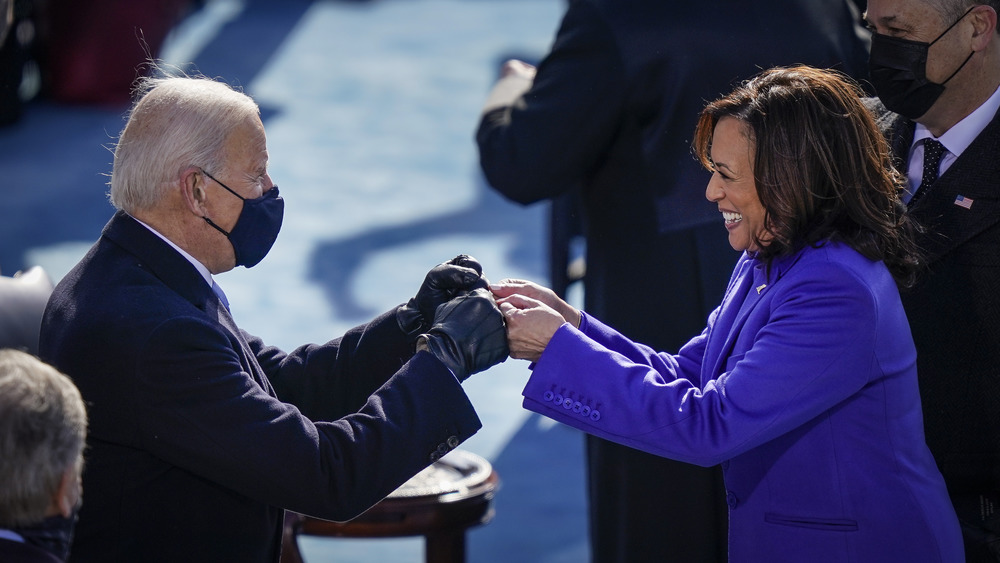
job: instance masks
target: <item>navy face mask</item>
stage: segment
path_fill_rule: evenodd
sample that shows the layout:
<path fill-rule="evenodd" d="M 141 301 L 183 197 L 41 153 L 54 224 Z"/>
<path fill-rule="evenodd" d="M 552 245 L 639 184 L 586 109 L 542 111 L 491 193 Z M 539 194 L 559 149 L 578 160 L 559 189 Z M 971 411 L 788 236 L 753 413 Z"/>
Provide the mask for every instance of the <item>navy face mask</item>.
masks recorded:
<path fill-rule="evenodd" d="M 878 96 L 886 108 L 909 119 L 914 120 L 925 114 L 933 105 L 944 91 L 946 83 L 960 71 L 971 58 L 974 52 L 970 53 L 963 63 L 943 82 L 939 84 L 929 81 L 926 76 L 926 66 L 929 48 L 946 34 L 976 7 L 973 6 L 935 39 L 929 43 L 909 40 L 873 33 L 869 61 L 870 79 Z"/>
<path fill-rule="evenodd" d="M 227 232 L 207 217 L 202 217 L 206 222 L 228 238 L 234 250 L 237 265 L 241 265 L 248 268 L 256 265 L 265 257 L 275 242 L 281 227 L 283 217 L 284 201 L 279 195 L 278 187 L 274 186 L 255 199 L 246 199 L 203 170 L 204 174 L 243 201 L 243 208 L 231 232 Z"/>

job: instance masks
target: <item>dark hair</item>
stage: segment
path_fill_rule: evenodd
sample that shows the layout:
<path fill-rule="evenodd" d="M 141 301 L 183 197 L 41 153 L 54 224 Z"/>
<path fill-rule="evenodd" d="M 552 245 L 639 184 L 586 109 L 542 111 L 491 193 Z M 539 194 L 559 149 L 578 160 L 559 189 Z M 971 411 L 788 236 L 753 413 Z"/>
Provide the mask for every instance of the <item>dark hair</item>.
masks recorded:
<path fill-rule="evenodd" d="M 738 87 L 733 92 L 705 106 L 696 129 L 693 148 L 702 165 L 711 170 L 710 147 L 716 123 L 725 116 L 740 120 L 753 150 L 753 174 L 759 199 L 765 211 L 764 232 L 753 235 L 759 258 L 768 264 L 775 258 L 791 254 L 808 245 L 818 246 L 828 241 L 844 242 L 871 260 L 883 260 L 900 286 L 911 286 L 922 262 L 914 240 L 916 229 L 897 193 L 904 180 L 892 166 L 889 148 L 869 111 L 860 103 L 861 89 L 853 80 L 837 72 L 802 66 L 766 70 Z"/>

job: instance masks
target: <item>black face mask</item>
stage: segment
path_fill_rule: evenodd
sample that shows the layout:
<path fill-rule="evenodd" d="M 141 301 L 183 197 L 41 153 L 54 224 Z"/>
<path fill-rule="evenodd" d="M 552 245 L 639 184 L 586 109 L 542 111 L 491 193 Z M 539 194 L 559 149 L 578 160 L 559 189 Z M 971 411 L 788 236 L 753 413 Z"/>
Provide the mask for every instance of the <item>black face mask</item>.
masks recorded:
<path fill-rule="evenodd" d="M 73 537 L 74 528 L 77 520 L 78 505 L 69 518 L 61 515 L 48 517 L 38 524 L 31 526 L 17 528 L 12 530 L 23 537 L 26 543 L 38 547 L 56 555 L 62 561 L 68 560 Z"/>
<path fill-rule="evenodd" d="M 974 52 L 970 53 L 963 63 L 943 82 L 939 84 L 929 81 L 926 76 L 926 66 L 929 48 L 959 23 L 976 6 L 973 6 L 935 39 L 929 43 L 903 39 L 880 34 L 873 34 L 869 62 L 870 79 L 880 100 L 888 109 L 909 119 L 914 120 L 925 114 L 933 105 L 944 91 L 944 85 L 961 70 L 971 58 Z"/>
<path fill-rule="evenodd" d="M 227 232 L 207 217 L 202 217 L 206 222 L 228 238 L 234 250 L 237 265 L 242 265 L 248 268 L 256 265 L 265 257 L 276 240 L 282 223 L 284 204 L 277 187 L 273 186 L 259 197 L 254 199 L 244 198 L 203 170 L 202 172 L 244 202 L 242 210 L 231 232 Z"/>

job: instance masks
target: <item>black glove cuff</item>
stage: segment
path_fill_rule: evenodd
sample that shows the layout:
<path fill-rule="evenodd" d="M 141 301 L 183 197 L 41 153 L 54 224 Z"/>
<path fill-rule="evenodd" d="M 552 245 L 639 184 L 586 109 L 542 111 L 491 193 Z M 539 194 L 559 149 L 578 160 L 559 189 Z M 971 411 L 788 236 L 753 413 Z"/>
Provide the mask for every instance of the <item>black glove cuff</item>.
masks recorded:
<path fill-rule="evenodd" d="M 459 382 L 463 382 L 468 378 L 470 374 L 468 369 L 465 365 L 461 353 L 453 346 L 449 346 L 450 339 L 432 334 L 421 334 L 417 337 L 416 344 L 416 352 L 427 351 L 433 355 L 439 360 L 455 375 Z"/>
<path fill-rule="evenodd" d="M 425 320 L 419 309 L 416 305 L 415 300 L 411 299 L 408 303 L 398 307 L 396 311 L 396 317 L 397 323 L 401 331 L 409 336 L 415 336 L 427 330 L 430 326 Z"/>

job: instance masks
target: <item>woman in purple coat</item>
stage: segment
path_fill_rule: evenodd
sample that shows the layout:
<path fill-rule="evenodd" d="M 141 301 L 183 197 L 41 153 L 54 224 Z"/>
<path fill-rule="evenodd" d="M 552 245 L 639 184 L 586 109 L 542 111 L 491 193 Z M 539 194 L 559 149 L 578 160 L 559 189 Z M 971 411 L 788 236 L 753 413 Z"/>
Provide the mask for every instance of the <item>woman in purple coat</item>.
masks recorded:
<path fill-rule="evenodd" d="M 719 208 L 733 248 L 743 251 L 721 304 L 709 317 L 707 327 L 676 354 L 658 352 L 632 341 L 533 283 L 509 279 L 493 287 L 507 322 L 511 356 L 534 361 L 524 393 L 524 407 L 601 437 L 669 458 L 706 466 L 722 463 L 730 512 L 730 562 L 955 562 L 964 559 L 958 523 L 936 464 L 925 444 L 915 366 L 916 354 L 896 286 L 912 284 L 921 262 L 912 240 L 913 229 L 896 194 L 901 182 L 892 169 L 888 148 L 870 114 L 861 105 L 857 86 L 833 72 L 797 67 L 766 71 L 705 108 L 695 133 L 694 149 L 701 162 L 713 172 L 705 196 Z"/>

